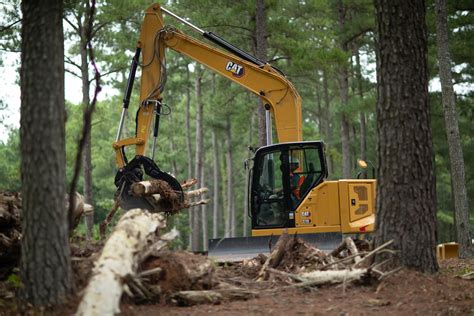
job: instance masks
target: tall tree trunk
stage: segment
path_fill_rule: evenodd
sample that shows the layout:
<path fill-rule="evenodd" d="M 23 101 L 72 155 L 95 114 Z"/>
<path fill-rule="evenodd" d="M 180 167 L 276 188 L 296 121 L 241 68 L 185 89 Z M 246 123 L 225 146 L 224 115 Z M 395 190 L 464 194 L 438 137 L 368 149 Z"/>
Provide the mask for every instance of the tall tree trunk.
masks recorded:
<path fill-rule="evenodd" d="M 324 132 L 326 144 L 328 144 L 328 148 L 331 148 L 332 142 L 332 132 L 330 124 L 330 100 L 328 82 L 327 70 L 323 69 L 323 85 L 324 107 Z M 327 152 L 327 163 L 328 173 L 330 176 L 333 172 L 333 164 L 332 155 L 330 149 Z"/>
<path fill-rule="evenodd" d="M 81 29 L 80 40 L 81 71 L 82 87 L 82 103 L 84 111 L 89 107 L 90 99 L 89 69 L 87 51 L 87 38 L 89 23 L 88 19 L 90 8 L 88 0 L 86 3 L 86 9 Z M 86 132 L 83 154 L 83 166 L 84 192 L 84 199 L 87 204 L 93 205 L 92 174 L 91 133 L 91 125 Z M 84 220 L 86 229 L 86 239 L 91 241 L 94 221 L 94 212 L 89 212 L 84 216 Z M 80 18 L 77 23 L 81 24 Z"/>
<path fill-rule="evenodd" d="M 188 162 L 188 171 L 187 169 L 188 178 L 191 178 L 193 175 L 193 165 L 192 163 L 194 155 L 192 146 L 191 123 L 191 88 L 187 85 L 191 85 L 190 76 L 188 65 L 186 65 L 186 80 L 187 86 L 185 92 L 186 92 L 185 97 L 186 106 L 185 115 L 185 127 L 186 143 Z"/>
<path fill-rule="evenodd" d="M 227 209 L 226 228 L 225 237 L 235 237 L 236 235 L 235 207 L 234 186 L 233 176 L 234 176 L 233 166 L 232 159 L 233 161 L 232 140 L 230 116 L 231 115 L 227 115 L 226 122 L 225 134 L 226 134 L 225 140 L 226 144 L 226 152 L 227 186 Z"/>
<path fill-rule="evenodd" d="M 442 88 L 442 94 L 445 122 L 449 149 L 451 173 L 452 189 L 454 201 L 454 211 L 456 223 L 457 239 L 460 246 L 460 250 L 459 254 L 460 258 L 470 258 L 474 257 L 474 248 L 472 244 L 472 234 L 469 219 L 469 209 L 467 192 L 465 182 L 465 178 L 463 154 L 459 130 L 455 100 L 455 95 L 452 82 L 451 63 L 448 42 L 448 33 L 446 0 L 436 0 L 436 15 L 437 43 L 440 79 Z"/>
<path fill-rule="evenodd" d="M 226 156 L 227 150 L 227 142 L 224 138 L 224 144 L 225 152 L 222 158 L 223 171 L 224 169 L 225 171 L 221 182 L 226 184 L 221 186 L 222 189 L 221 194 L 222 192 L 223 215 L 224 233 L 224 237 L 230 237 L 230 233 L 231 229 L 230 224 L 230 215 L 228 206 L 229 204 L 228 200 L 229 195 L 228 192 L 230 189 L 228 185 L 228 179 L 230 175 L 228 173 L 228 167 L 227 154 Z"/>
<path fill-rule="evenodd" d="M 346 179 L 351 178 L 351 174 L 350 143 L 350 127 L 347 115 L 344 111 L 341 115 L 341 132 L 342 154 L 342 176 Z M 343 92 L 345 88 L 341 87 L 341 102 L 346 105 L 343 100 L 347 100 Z"/>
<path fill-rule="evenodd" d="M 207 204 L 200 205 L 201 211 L 202 234 L 202 250 L 207 252 L 208 248 L 208 241 L 209 237 L 208 228 Z M 201 186 L 199 187 L 204 187 L 206 179 L 205 174 L 205 168 L 203 167 L 202 166 L 200 179 Z M 204 194 L 203 193 L 202 198 L 204 198 Z"/>
<path fill-rule="evenodd" d="M 395 248 L 399 250 L 402 264 L 425 272 L 436 272 L 438 267 L 435 251 L 436 243 L 436 204 L 432 138 L 428 97 L 427 42 L 427 28 L 425 22 L 425 4 L 423 0 L 404 1 L 376 0 L 376 5 L 378 32 L 378 42 L 377 51 L 378 57 L 377 74 L 378 88 L 377 111 L 377 137 L 378 167 L 376 233 L 376 244 L 380 245 L 385 242 L 393 239 Z"/>
<path fill-rule="evenodd" d="M 367 142 L 366 117 L 363 109 L 359 113 L 360 127 L 360 159 L 367 160 Z M 363 84 L 363 80 L 361 71 L 360 56 L 358 47 L 355 48 L 356 66 L 357 88 L 357 92 L 362 102 L 364 98 Z"/>
<path fill-rule="evenodd" d="M 362 110 L 359 115 L 360 125 L 360 158 L 363 160 L 367 160 L 367 123 L 365 114 Z"/>
<path fill-rule="evenodd" d="M 342 106 L 341 115 L 341 132 L 342 154 L 342 172 L 343 178 L 350 178 L 351 174 L 350 135 L 350 125 L 348 117 L 345 111 L 348 105 L 348 95 L 349 91 L 348 78 L 349 76 L 347 62 L 345 62 L 340 66 L 339 73 L 339 78 L 340 98 Z M 341 33 L 344 32 L 346 9 L 342 0 L 338 0 L 339 22 L 339 28 Z M 348 53 L 348 47 L 346 42 L 342 38 L 341 47 L 344 53 Z"/>
<path fill-rule="evenodd" d="M 202 162 L 200 168 L 200 175 L 199 179 L 200 187 L 205 187 L 205 183 L 206 179 L 205 174 L 205 169 L 204 165 L 205 161 L 204 144 L 204 129 L 203 110 L 202 93 L 201 84 L 200 86 L 201 93 L 200 91 L 199 95 L 200 101 L 199 101 L 201 109 L 200 117 L 201 123 L 200 122 L 201 128 L 201 140 L 200 144 L 201 150 L 201 158 Z M 207 206 L 208 205 L 204 204 L 200 206 L 201 210 L 202 238 L 202 250 L 207 252 L 208 248 L 208 238 L 209 240 L 208 225 Z M 213 89 L 215 89 L 215 77 L 213 77 L 212 82 Z M 201 79 L 204 72 L 200 72 Z M 201 197 L 204 198 L 204 196 Z"/>
<path fill-rule="evenodd" d="M 22 193 L 23 209 L 21 250 L 22 256 L 20 270 L 24 297 L 35 306 L 60 303 L 72 292 L 73 285 L 68 238 L 69 231 L 68 218 L 64 205 L 65 189 L 65 116 L 64 93 L 64 42 L 62 21 L 63 13 L 63 6 L 61 1 L 51 2 L 41 1 L 37 2 L 23 1 L 21 7 L 23 16 L 22 23 L 21 66 L 21 125 L 20 129 Z"/>
<path fill-rule="evenodd" d="M 243 229 L 243 235 L 244 237 L 248 236 L 248 222 L 249 206 L 250 208 L 249 201 L 249 194 L 248 190 L 249 186 L 250 176 L 249 170 L 245 170 L 246 178 L 245 183 L 244 196 L 244 200 Z M 254 131 L 255 119 L 255 115 L 251 114 L 251 119 L 249 131 L 248 145 L 249 145 L 253 144 L 252 140 Z M 247 158 L 251 158 L 251 154 L 249 149 L 248 153 Z"/>
<path fill-rule="evenodd" d="M 219 234 L 219 225 L 221 214 L 220 210 L 219 196 L 221 184 L 220 164 L 219 147 L 218 141 L 215 128 L 212 131 L 212 141 L 214 161 L 213 176 L 213 234 L 213 238 L 217 238 Z"/>
<path fill-rule="evenodd" d="M 264 0 L 256 0 L 256 12 L 255 16 L 256 24 L 256 54 L 258 59 L 265 61 L 267 60 L 267 28 L 265 6 Z M 265 109 L 263 103 L 260 98 L 258 101 L 258 129 L 259 141 L 258 143 L 259 147 L 267 144 L 266 133 L 266 124 Z"/>
<path fill-rule="evenodd" d="M 171 173 L 175 176 L 177 175 L 178 169 L 176 160 L 173 158 L 171 162 Z M 171 135 L 170 142 L 170 151 L 172 152 L 176 152 L 176 146 L 173 135 L 172 137 Z"/>
<path fill-rule="evenodd" d="M 196 137 L 195 174 L 196 179 L 198 179 L 198 186 L 201 187 L 203 186 L 202 178 L 203 174 L 203 162 L 204 158 L 203 145 L 203 111 L 202 92 L 201 88 L 202 80 L 202 70 L 199 64 L 196 68 L 195 86 L 196 106 Z M 193 228 L 192 245 L 191 249 L 194 251 L 197 251 L 201 248 L 199 243 L 201 230 L 200 228 L 199 221 L 200 217 L 199 214 L 202 214 L 203 210 L 201 206 L 198 206 L 193 217 L 192 230 Z"/>
<path fill-rule="evenodd" d="M 357 154 L 356 146 L 353 145 L 357 143 L 357 130 L 355 126 L 351 124 L 349 124 L 349 129 L 350 143 L 349 141 L 350 147 L 350 165 L 352 170 L 352 166 L 355 166 L 356 162 L 356 158 Z"/>
<path fill-rule="evenodd" d="M 218 120 L 217 113 L 213 112 L 214 125 L 211 130 L 211 137 L 213 153 L 213 159 L 214 163 L 213 170 L 213 196 L 212 203 L 213 207 L 212 226 L 212 234 L 213 238 L 217 238 L 219 234 L 219 225 L 221 214 L 220 210 L 219 196 L 221 184 L 220 166 L 219 153 L 219 147 L 217 135 L 217 127 L 216 127 Z M 216 75 L 214 72 L 212 75 L 212 95 L 215 96 L 216 94 Z"/>
<path fill-rule="evenodd" d="M 315 108 L 317 117 L 316 118 L 318 125 L 318 132 L 321 137 L 324 138 L 324 122 L 322 104 L 321 91 L 320 82 L 319 84 L 319 79 L 318 77 L 316 82 L 315 89 Z"/>
<path fill-rule="evenodd" d="M 189 68 L 187 67 L 190 66 L 186 64 L 186 95 L 185 126 L 186 141 L 187 155 L 188 167 L 187 174 L 187 178 L 193 177 L 193 151 L 192 147 L 191 124 L 190 112 L 191 104 L 191 93 L 189 85 L 191 85 Z M 188 211 L 188 223 L 190 228 L 194 227 L 193 226 L 194 218 L 194 211 L 191 207 Z M 189 242 L 188 240 L 189 249 L 192 249 L 193 230 L 191 228 L 189 235 Z"/>

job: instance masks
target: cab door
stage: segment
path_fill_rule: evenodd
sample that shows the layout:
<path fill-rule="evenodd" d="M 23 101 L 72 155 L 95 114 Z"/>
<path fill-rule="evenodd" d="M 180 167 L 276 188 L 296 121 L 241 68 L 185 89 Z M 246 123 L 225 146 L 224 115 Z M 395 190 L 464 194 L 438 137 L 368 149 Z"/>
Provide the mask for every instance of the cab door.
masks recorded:
<path fill-rule="evenodd" d="M 310 190 L 323 181 L 327 175 L 327 171 L 324 153 L 324 146 L 322 142 L 300 142 L 298 143 L 283 143 L 259 148 L 256 152 L 253 161 L 252 175 L 250 189 L 250 208 L 252 220 L 252 229 L 263 229 L 274 228 L 295 227 L 295 210 Z"/>

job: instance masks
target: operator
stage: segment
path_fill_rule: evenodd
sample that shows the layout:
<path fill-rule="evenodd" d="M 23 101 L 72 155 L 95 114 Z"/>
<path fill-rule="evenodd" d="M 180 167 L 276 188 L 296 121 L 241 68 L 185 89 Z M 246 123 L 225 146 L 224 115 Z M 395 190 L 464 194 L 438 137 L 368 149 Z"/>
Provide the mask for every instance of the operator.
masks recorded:
<path fill-rule="evenodd" d="M 299 160 L 297 158 L 293 157 L 290 156 L 290 181 L 291 197 L 294 206 L 298 203 L 301 198 L 301 194 L 300 190 L 305 178 L 305 176 L 301 174 L 302 171 L 299 164 Z"/>

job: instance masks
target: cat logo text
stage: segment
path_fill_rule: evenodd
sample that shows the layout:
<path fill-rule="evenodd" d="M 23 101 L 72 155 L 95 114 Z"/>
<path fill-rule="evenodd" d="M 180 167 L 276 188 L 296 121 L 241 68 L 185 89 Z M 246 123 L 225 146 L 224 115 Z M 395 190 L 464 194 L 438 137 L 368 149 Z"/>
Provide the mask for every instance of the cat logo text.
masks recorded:
<path fill-rule="evenodd" d="M 226 70 L 230 72 L 231 72 L 234 77 L 242 77 L 244 74 L 244 68 L 243 66 L 238 64 L 231 61 L 229 61 L 226 66 Z"/>

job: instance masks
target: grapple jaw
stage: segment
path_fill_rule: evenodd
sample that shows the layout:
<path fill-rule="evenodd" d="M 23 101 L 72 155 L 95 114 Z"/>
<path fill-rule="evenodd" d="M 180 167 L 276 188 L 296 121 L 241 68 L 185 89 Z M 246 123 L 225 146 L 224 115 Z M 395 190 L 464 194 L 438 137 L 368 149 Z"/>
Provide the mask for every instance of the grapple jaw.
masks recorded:
<path fill-rule="evenodd" d="M 130 189 L 132 184 L 138 182 L 143 181 L 143 177 L 144 173 L 154 179 L 165 181 L 178 195 L 180 204 L 184 202 L 184 195 L 183 190 L 180 184 L 172 175 L 160 170 L 153 160 L 144 156 L 137 156 L 132 160 L 123 168 L 118 171 L 115 177 L 115 184 L 118 188 L 116 194 L 119 195 L 120 203 L 120 207 L 125 210 L 129 210 L 135 208 L 139 208 L 146 209 L 152 212 L 157 211 L 152 201 L 153 197 L 139 197 L 132 194 Z"/>

